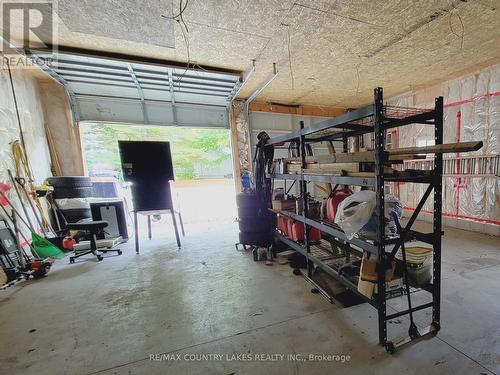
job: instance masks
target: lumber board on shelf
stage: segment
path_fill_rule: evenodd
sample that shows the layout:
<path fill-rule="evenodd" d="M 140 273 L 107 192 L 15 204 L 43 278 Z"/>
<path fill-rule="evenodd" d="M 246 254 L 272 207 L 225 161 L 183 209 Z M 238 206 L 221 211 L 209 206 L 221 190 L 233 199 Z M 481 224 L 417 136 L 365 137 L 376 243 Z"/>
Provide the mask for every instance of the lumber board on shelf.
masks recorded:
<path fill-rule="evenodd" d="M 313 169 L 304 169 L 303 172 L 304 175 L 319 175 L 332 176 L 336 176 L 341 177 L 339 176 L 358 177 L 374 177 L 376 173 L 372 172 L 347 172 L 343 173 L 337 172 L 338 173 L 333 173 L 329 171 L 320 171 Z"/>
<path fill-rule="evenodd" d="M 330 155 L 324 155 L 310 156 L 306 157 L 306 163 L 348 163 L 371 162 L 375 162 L 374 153 L 370 151 L 365 152 L 343 153 L 338 153 Z M 396 162 L 405 160 L 422 159 L 426 156 L 417 155 L 413 155 L 391 155 L 389 158 L 390 161 Z M 289 163 L 300 163 L 300 158 L 286 158 L 285 161 Z"/>
<path fill-rule="evenodd" d="M 483 141 L 470 141 L 472 142 L 450 143 L 437 145 L 418 147 L 409 147 L 392 149 L 386 150 L 390 156 L 398 155 L 413 154 L 426 154 L 435 153 L 439 154 L 448 153 L 455 153 L 476 151 L 480 149 L 483 145 Z"/>
<path fill-rule="evenodd" d="M 305 170 L 309 170 L 319 172 L 339 173 L 343 171 L 352 172 L 359 172 L 359 163 L 307 163 Z M 293 173 L 300 173 L 301 169 L 301 164 L 287 164 L 287 171 Z"/>
<path fill-rule="evenodd" d="M 483 145 L 483 141 L 470 141 L 472 142 L 450 143 L 439 145 L 415 147 L 410 147 L 391 149 L 386 150 L 389 156 L 389 161 L 398 161 L 420 159 L 426 158 L 421 154 L 427 154 L 436 153 L 440 154 L 445 153 L 456 153 L 476 151 L 480 149 Z M 374 162 L 375 159 L 373 151 L 366 151 L 366 152 L 340 153 L 328 155 L 306 156 L 306 163 L 346 163 L 369 162 Z M 285 161 L 289 163 L 299 163 L 301 158 L 286 158 Z"/>

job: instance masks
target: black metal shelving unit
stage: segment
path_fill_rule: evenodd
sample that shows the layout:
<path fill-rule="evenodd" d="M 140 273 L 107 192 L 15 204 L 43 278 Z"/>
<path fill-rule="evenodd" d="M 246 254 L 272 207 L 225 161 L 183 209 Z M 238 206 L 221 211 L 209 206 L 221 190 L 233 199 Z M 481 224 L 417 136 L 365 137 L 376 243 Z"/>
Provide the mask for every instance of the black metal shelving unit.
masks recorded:
<path fill-rule="evenodd" d="M 374 93 L 374 101 L 371 105 L 319 123 L 306 128 L 302 122 L 299 130 L 294 132 L 270 139 L 265 146 L 270 147 L 279 144 L 294 141 L 299 141 L 302 168 L 300 174 L 271 174 L 267 177 L 278 179 L 293 180 L 299 184 L 303 207 L 301 215 L 286 211 L 279 211 L 279 214 L 288 216 L 305 224 L 305 238 L 303 243 L 295 242 L 276 231 L 276 240 L 282 242 L 306 257 L 308 265 L 307 280 L 312 281 L 312 273 L 315 266 L 320 268 L 378 310 L 379 343 L 392 353 L 395 349 L 425 335 L 438 333 L 440 326 L 441 252 L 442 220 L 442 184 L 443 162 L 442 154 L 435 154 L 434 170 L 420 173 L 416 172 L 410 176 L 384 175 L 384 165 L 391 163 L 385 148 L 386 130 L 415 123 L 433 126 L 436 146 L 443 143 L 443 97 L 435 98 L 435 105 L 433 109 L 403 108 L 383 105 L 383 88 L 375 88 Z M 338 226 L 307 217 L 308 208 L 307 185 L 309 181 L 324 182 L 340 185 L 361 186 L 374 189 L 376 196 L 376 213 L 380 219 L 384 217 L 384 191 L 386 182 L 424 183 L 429 185 L 416 208 L 397 238 L 385 238 L 385 220 L 379 220 L 376 241 L 370 241 L 357 238 L 349 239 Z M 388 267 L 403 244 L 415 240 L 421 241 L 432 246 L 433 254 L 433 282 L 423 289 L 431 294 L 432 302 L 410 307 L 406 310 L 387 315 L 387 301 L 385 275 Z M 348 137 L 372 133 L 374 141 L 375 172 L 371 177 L 345 176 L 304 173 L 306 165 L 306 144 L 330 140 L 342 140 L 346 153 Z M 333 238 L 350 251 L 361 253 L 366 250 L 377 262 L 377 293 L 374 298 L 369 298 L 359 292 L 356 285 L 348 278 L 342 275 L 324 259 L 315 255 L 315 244 L 311 244 L 309 238 L 310 228 L 316 228 Z M 420 332 L 409 332 L 409 336 L 391 340 L 387 338 L 387 321 L 425 308 L 432 308 L 432 321 L 428 327 Z M 430 198 L 432 193 L 434 206 L 433 229 L 431 233 L 422 233 L 412 229 L 413 224 L 426 201 Z"/>

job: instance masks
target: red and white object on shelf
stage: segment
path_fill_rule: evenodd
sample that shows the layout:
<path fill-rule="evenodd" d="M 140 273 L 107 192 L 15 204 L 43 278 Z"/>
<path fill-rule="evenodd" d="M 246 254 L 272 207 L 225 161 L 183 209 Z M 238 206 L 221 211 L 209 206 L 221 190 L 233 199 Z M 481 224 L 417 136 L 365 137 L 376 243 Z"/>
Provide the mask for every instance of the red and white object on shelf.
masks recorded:
<path fill-rule="evenodd" d="M 326 205 L 326 217 L 328 221 L 333 222 L 335 221 L 335 217 L 337 212 L 337 209 L 340 203 L 349 196 L 353 194 L 352 190 L 348 188 L 343 188 L 345 189 L 341 189 L 333 191 L 331 195 L 327 200 Z"/>

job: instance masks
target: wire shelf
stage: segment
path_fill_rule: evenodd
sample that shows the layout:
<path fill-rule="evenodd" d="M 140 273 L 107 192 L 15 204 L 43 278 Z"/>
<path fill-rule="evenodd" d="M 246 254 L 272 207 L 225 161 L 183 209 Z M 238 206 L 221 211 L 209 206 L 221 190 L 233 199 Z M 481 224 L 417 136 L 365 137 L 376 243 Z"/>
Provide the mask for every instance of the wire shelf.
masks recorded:
<path fill-rule="evenodd" d="M 427 109 L 407 107 L 396 106 L 384 105 L 384 117 L 394 119 L 404 119 L 410 117 L 432 112 L 435 109 Z"/>

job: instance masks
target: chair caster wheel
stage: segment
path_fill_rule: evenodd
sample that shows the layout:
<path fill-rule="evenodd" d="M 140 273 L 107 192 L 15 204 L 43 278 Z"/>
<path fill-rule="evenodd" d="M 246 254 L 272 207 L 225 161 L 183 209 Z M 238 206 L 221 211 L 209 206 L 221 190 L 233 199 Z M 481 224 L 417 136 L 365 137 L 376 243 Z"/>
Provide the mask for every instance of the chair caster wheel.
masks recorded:
<path fill-rule="evenodd" d="M 117 251 L 118 255 L 122 255 L 122 251 L 120 250 Z"/>
<path fill-rule="evenodd" d="M 75 259 L 71 257 L 69 260 L 71 265 L 72 264 L 73 264 L 75 260 L 73 260 Z"/>
<path fill-rule="evenodd" d="M 395 348 L 393 343 L 394 342 L 390 341 L 386 343 L 385 346 L 386 351 L 390 354 L 393 354 L 395 352 Z"/>
<path fill-rule="evenodd" d="M 293 274 L 297 276 L 298 276 L 302 275 L 301 271 L 299 270 L 301 269 L 295 268 L 297 269 L 293 269 Z"/>
<path fill-rule="evenodd" d="M 104 258 L 100 255 L 97 256 L 98 261 L 102 261 L 103 259 Z"/>

